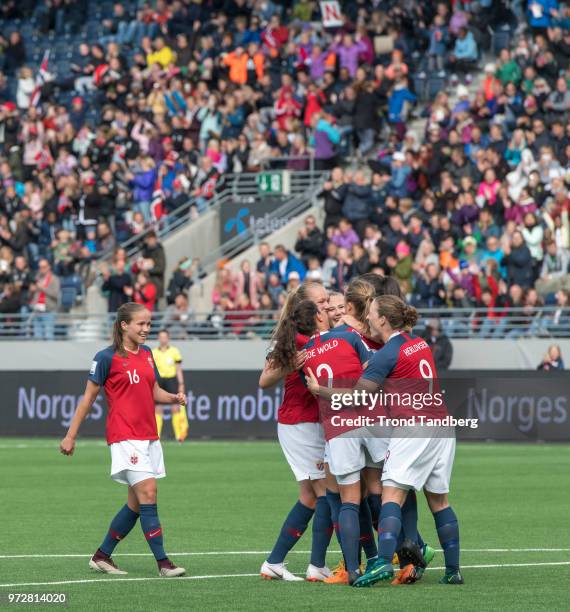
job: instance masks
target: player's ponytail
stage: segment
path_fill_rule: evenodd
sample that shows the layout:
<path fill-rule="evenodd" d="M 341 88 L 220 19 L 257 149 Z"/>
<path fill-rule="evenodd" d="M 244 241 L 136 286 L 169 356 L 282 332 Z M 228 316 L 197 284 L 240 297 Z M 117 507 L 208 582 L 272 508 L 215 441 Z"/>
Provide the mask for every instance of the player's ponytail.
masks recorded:
<path fill-rule="evenodd" d="M 416 325 L 418 318 L 418 311 L 413 307 L 406 305 L 404 301 L 398 297 L 393 295 L 386 295 L 375 298 L 374 305 L 377 309 L 379 316 L 385 316 L 393 330 L 410 330 Z"/>
<path fill-rule="evenodd" d="M 133 302 L 129 302 L 122 305 L 117 311 L 116 318 L 113 327 L 112 335 L 114 351 L 123 357 L 126 356 L 126 351 L 123 342 L 123 334 L 122 323 L 125 322 L 127 324 L 131 322 L 135 313 L 136 313 L 146 309 L 143 305 Z"/>
<path fill-rule="evenodd" d="M 318 311 L 317 306 L 312 302 L 308 300 L 303 300 L 294 307 L 287 318 L 281 322 L 277 331 L 273 337 L 274 343 L 270 358 L 273 367 L 281 368 L 287 370 L 291 370 L 295 368 L 296 356 L 298 349 L 296 339 L 298 333 L 306 336 L 310 336 L 315 333 L 317 327 L 316 318 Z"/>

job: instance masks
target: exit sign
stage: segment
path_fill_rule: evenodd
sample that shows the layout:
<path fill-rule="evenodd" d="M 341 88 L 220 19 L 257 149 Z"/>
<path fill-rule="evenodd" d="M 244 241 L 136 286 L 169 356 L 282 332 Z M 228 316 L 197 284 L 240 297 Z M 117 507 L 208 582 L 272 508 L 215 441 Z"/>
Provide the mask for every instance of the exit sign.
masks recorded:
<path fill-rule="evenodd" d="M 277 171 L 275 172 L 264 172 L 259 174 L 257 178 L 258 189 L 261 194 L 272 195 L 288 195 L 290 192 L 290 171 Z"/>

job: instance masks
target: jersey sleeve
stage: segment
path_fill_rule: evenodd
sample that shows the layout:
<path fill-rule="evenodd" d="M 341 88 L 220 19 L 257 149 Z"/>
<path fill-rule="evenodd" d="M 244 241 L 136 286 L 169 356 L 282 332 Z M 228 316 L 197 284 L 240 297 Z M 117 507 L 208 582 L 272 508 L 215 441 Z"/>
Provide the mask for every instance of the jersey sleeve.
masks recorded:
<path fill-rule="evenodd" d="M 97 353 L 92 361 L 89 373 L 88 380 L 101 387 L 104 386 L 110 371 L 114 352 L 110 347 Z"/>
<path fill-rule="evenodd" d="M 359 357 L 361 364 L 363 364 L 370 360 L 375 353 L 369 349 L 359 335 L 355 333 L 350 333 L 346 336 L 351 339 L 349 340 Z"/>
<path fill-rule="evenodd" d="M 173 354 L 175 363 L 179 364 L 182 363 L 182 357 L 178 349 L 174 347 L 173 348 Z"/>
<path fill-rule="evenodd" d="M 373 354 L 366 369 L 362 374 L 362 378 L 369 380 L 379 385 L 386 379 L 398 362 L 399 346 L 395 345 L 389 345 L 391 346 L 386 346 Z"/>

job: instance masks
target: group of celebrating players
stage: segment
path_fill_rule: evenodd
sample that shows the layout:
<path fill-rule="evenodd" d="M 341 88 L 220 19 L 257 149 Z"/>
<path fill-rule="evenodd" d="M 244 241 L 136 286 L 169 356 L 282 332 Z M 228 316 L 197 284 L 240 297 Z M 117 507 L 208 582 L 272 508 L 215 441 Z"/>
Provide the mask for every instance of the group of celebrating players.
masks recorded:
<path fill-rule="evenodd" d="M 371 426 L 334 429 L 327 415 L 333 395 L 350 405 L 348 395 L 366 391 L 370 396 L 386 385 L 422 380 L 431 388 L 438 376 L 428 344 L 410 331 L 417 322 L 417 311 L 404 303 L 397 281 L 367 273 L 351 281 L 344 294 L 329 294 L 319 282 L 307 281 L 288 295 L 259 383 L 263 389 L 284 381 L 284 398 L 278 414 L 278 436 L 284 454 L 299 484 L 299 499 L 288 514 L 271 553 L 259 570 L 265 579 L 303 580 L 287 569 L 285 558 L 312 521 L 312 549 L 305 580 L 364 587 L 387 580 L 394 584 L 408 584 L 419 580 L 436 553 L 418 534 L 416 491 L 423 490 L 433 515 L 447 570 L 439 582 L 446 584 L 462 584 L 458 520 L 447 499 L 455 451 L 455 433 L 444 428 L 425 430 Z M 373 407 L 395 423 L 414 417 L 418 408 L 397 403 Z M 334 530 L 344 556 L 334 571 L 327 568 L 325 557 Z M 442 418 L 447 414 L 445 406 L 428 403 L 420 408 L 424 417 Z M 362 551 L 367 563 L 361 566 Z"/>
<path fill-rule="evenodd" d="M 459 524 L 447 498 L 455 450 L 455 436 L 447 432 L 411 434 L 403 429 L 368 426 L 335 430 L 326 416 L 333 394 L 341 398 L 341 408 L 356 391 L 371 395 L 395 381 L 429 380 L 430 386 L 438 379 L 431 352 L 425 341 L 411 332 L 417 320 L 417 311 L 404 303 L 396 280 L 368 273 L 351 281 L 344 295 L 329 292 L 317 281 L 307 281 L 288 295 L 259 383 L 263 389 L 284 381 L 283 401 L 278 413 L 278 439 L 299 486 L 299 497 L 284 522 L 271 553 L 260 569 L 266 579 L 303 580 L 286 569 L 285 558 L 312 521 L 312 549 L 306 580 L 363 587 L 387 580 L 400 585 L 419 580 L 436 552 L 418 534 L 416 491 L 423 490 L 435 521 L 438 536 L 445 558 L 444 584 L 464 584 L 459 565 Z M 111 478 L 128 486 L 127 501 L 113 519 L 103 541 L 88 564 L 96 571 L 112 574 L 126 574 L 112 559 L 114 549 L 139 521 L 162 577 L 179 577 L 186 572 L 171 561 L 164 551 L 162 526 L 158 517 L 156 480 L 166 475 L 159 434 L 162 412 L 155 414 L 155 405 L 184 406 L 186 401 L 179 353 L 169 345 L 167 334 L 162 334 L 154 354 L 145 343 L 151 328 L 151 314 L 143 305 L 128 303 L 119 308 L 113 330 L 113 343 L 94 357 L 85 391 L 59 450 L 66 455 L 73 455 L 79 430 L 102 386 L 106 392 L 108 407 L 106 431 L 112 459 Z M 388 417 L 405 420 L 418 408 L 398 403 L 374 407 Z M 326 565 L 326 553 L 334 531 L 344 557 L 333 572 Z M 425 417 L 445 417 L 445 406 L 422 406 Z M 183 419 L 175 428 L 178 440 L 185 438 L 184 412 L 174 409 Z M 166 386 L 157 371 L 157 360 L 170 383 Z M 361 552 L 365 552 L 366 564 L 361 566 Z M 393 563 L 401 565 L 397 575 Z"/>

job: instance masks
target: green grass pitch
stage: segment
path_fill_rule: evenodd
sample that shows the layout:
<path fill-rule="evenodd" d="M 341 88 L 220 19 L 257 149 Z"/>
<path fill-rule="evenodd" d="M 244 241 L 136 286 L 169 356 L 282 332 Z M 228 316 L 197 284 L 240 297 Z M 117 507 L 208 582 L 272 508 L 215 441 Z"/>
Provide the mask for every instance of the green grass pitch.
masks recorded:
<path fill-rule="evenodd" d="M 139 526 L 116 548 L 115 560 L 129 573 L 125 580 L 94 573 L 87 568 L 88 557 L 99 545 L 111 519 L 126 498 L 126 488 L 109 480 L 110 455 L 103 442 L 80 440 L 74 458 L 59 455 L 57 440 L 0 440 L 2 534 L 0 538 L 0 607 L 6 604 L 7 592 L 67 593 L 69 608 L 77 610 L 318 610 L 567 610 L 570 573 L 570 531 L 568 527 L 568 498 L 569 446 L 558 445 L 459 444 L 452 483 L 452 502 L 460 519 L 465 583 L 463 587 L 438 585 L 441 569 L 430 570 L 419 584 L 395 587 L 385 584 L 362 590 L 320 584 L 267 582 L 258 577 L 259 568 L 296 496 L 296 484 L 276 442 L 188 442 L 182 445 L 164 443 L 168 478 L 159 482 L 159 507 L 167 551 L 177 563 L 187 568 L 189 579 L 160 580 Z M 300 574 L 307 568 L 310 543 L 310 528 L 289 557 L 289 569 Z M 422 498 L 420 505 L 420 528 L 425 539 L 439 549 L 432 519 Z M 334 541 L 327 560 L 331 567 L 340 558 Z M 431 565 L 440 569 L 444 561 L 440 552 Z"/>

